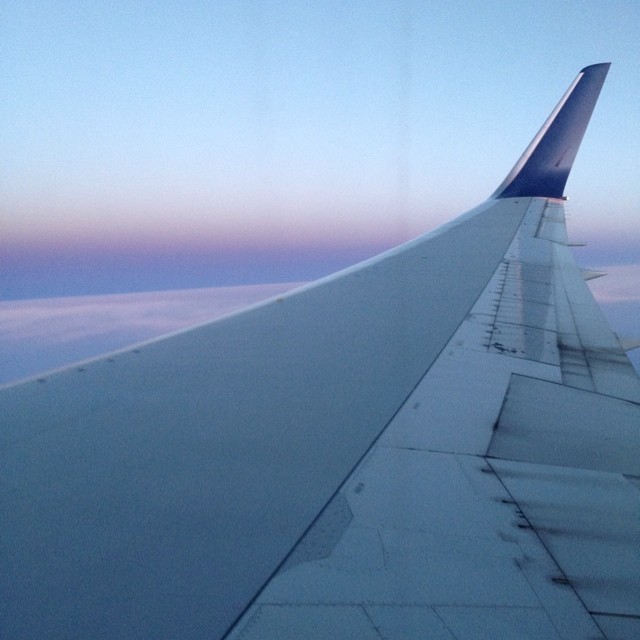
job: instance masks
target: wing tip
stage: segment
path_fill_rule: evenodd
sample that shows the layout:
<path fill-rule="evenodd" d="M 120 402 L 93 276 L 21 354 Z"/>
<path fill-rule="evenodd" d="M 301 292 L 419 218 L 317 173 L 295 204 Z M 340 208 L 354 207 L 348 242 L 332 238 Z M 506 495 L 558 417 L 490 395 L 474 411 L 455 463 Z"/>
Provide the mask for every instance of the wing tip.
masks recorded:
<path fill-rule="evenodd" d="M 563 198 L 565 186 L 575 158 L 611 63 L 605 62 L 586 66 L 581 70 L 549 117 L 511 171 L 491 197 L 495 198 L 520 197 L 544 197 Z"/>
<path fill-rule="evenodd" d="M 600 63 L 596 63 L 589 65 L 588 65 L 582 69 L 581 69 L 580 73 L 585 73 L 589 72 L 594 71 L 600 67 L 603 71 L 606 67 L 607 71 L 611 65 L 611 62 L 604 62 Z"/>

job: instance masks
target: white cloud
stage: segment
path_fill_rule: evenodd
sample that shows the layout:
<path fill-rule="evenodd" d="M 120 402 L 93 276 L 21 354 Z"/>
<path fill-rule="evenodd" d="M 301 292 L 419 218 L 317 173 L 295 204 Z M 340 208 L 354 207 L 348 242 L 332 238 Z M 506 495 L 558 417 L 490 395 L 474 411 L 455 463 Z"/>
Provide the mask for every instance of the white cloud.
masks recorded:
<path fill-rule="evenodd" d="M 114 295 L 40 299 L 0 302 L 0 349 L 3 355 L 0 365 L 0 384 L 26 377 L 129 346 L 136 343 L 220 317 L 276 295 L 294 287 L 296 283 L 279 283 L 275 284 Z"/>
<path fill-rule="evenodd" d="M 630 264 L 626 265 L 606 265 L 594 267 L 595 270 L 605 271 L 607 276 L 591 281 L 590 286 L 596 300 L 601 304 L 640 301 L 640 264 Z"/>

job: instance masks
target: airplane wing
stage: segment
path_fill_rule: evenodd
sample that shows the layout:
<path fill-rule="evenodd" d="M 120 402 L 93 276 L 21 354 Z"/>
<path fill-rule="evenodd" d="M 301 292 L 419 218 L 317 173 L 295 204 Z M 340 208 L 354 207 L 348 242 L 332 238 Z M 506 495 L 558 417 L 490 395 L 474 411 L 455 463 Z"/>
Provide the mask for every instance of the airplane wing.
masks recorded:
<path fill-rule="evenodd" d="M 0 393 L 2 424 L 2 631 L 5 638 L 449 638 L 640 638 L 640 494 L 640 381 L 591 295 L 569 249 L 564 223 L 563 188 L 609 66 L 601 63 L 583 69 L 507 179 L 487 202 L 439 229 L 370 260 L 232 316 L 7 389 Z"/>

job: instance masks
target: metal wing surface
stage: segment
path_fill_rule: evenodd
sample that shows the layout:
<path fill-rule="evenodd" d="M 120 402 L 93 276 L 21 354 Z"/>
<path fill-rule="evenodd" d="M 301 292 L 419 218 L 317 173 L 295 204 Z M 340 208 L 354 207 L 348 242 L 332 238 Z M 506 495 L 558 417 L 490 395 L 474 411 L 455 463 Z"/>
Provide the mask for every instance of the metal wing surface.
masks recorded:
<path fill-rule="evenodd" d="M 640 486 L 640 381 L 591 295 L 567 245 L 562 197 L 566 179 L 609 66 L 603 63 L 583 70 L 493 198 L 451 223 L 373 259 L 238 314 L 1 391 L 2 425 L 2 632 L 6 638 L 448 638 L 640 638 L 640 571 L 638 503 Z"/>

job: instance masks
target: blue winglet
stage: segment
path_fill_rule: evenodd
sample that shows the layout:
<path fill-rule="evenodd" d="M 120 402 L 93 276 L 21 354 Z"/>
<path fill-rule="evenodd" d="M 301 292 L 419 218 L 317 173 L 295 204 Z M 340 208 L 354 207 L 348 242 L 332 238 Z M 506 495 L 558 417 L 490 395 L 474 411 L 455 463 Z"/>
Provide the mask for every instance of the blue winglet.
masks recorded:
<path fill-rule="evenodd" d="M 562 198 L 566 182 L 611 63 L 603 63 L 584 67 L 511 171 L 492 196 L 494 198 L 523 197 L 545 197 Z"/>

